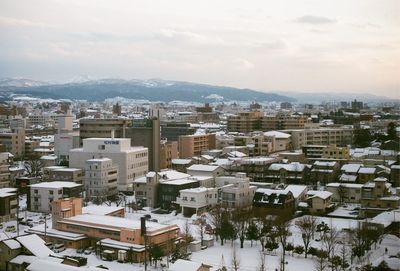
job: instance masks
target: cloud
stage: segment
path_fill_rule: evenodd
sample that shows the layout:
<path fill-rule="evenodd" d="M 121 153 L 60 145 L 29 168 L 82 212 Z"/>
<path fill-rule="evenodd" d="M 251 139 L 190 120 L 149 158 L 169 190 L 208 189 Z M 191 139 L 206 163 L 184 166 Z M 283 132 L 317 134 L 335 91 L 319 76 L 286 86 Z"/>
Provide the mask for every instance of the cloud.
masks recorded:
<path fill-rule="evenodd" d="M 298 23 L 315 24 L 326 24 L 337 23 L 337 20 L 335 19 L 330 18 L 326 17 L 309 15 L 306 15 L 293 20 Z"/>
<path fill-rule="evenodd" d="M 251 62 L 246 59 L 239 58 L 239 59 L 234 60 L 234 63 L 237 69 L 240 70 L 250 70 L 255 68 L 255 65 Z"/>
<path fill-rule="evenodd" d="M 162 40 L 169 41 L 171 40 L 177 42 L 177 41 L 186 42 L 203 45 L 220 45 L 225 44 L 224 40 L 218 37 L 207 36 L 194 32 L 184 30 L 184 31 L 172 29 L 167 28 L 169 29 L 161 29 L 157 36 Z"/>
<path fill-rule="evenodd" d="M 23 27 L 43 27 L 48 28 L 53 27 L 53 26 L 40 22 L 36 22 L 23 19 L 17 19 L 9 17 L 6 17 L 0 16 L 0 26 L 4 26 Z"/>

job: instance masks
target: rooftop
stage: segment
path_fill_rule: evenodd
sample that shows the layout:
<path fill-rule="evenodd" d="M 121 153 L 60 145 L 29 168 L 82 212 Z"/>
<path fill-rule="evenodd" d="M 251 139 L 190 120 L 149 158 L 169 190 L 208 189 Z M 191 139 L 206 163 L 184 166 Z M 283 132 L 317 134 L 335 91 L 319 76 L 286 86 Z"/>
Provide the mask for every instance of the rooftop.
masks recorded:
<path fill-rule="evenodd" d="M 43 182 L 31 185 L 30 186 L 30 187 L 37 188 L 70 188 L 82 186 L 82 184 L 78 184 L 74 182 L 67 182 L 59 181 L 55 181 L 53 182 Z"/>

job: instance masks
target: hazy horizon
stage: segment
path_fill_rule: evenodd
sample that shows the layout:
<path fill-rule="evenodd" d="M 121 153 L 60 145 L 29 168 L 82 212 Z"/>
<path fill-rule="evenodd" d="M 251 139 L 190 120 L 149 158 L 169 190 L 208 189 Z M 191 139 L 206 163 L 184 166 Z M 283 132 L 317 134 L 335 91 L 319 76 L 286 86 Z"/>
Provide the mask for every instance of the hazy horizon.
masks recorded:
<path fill-rule="evenodd" d="M 0 77 L 21 77 L 39 80 L 64 81 L 82 74 L 87 74 L 95 78 L 145 79 L 160 78 L 165 80 L 184 81 L 265 91 L 337 93 L 366 93 L 399 99 L 400 43 L 400 1 L 394 0 L 317 1 L 253 1 L 249 4 L 241 1 L 210 1 L 192 2 L 181 0 L 162 1 L 128 0 L 109 1 L 105 0 L 36 0 L 30 7 L 23 0 L 3 0 L 0 4 L 0 34 L 3 41 L 0 45 Z"/>

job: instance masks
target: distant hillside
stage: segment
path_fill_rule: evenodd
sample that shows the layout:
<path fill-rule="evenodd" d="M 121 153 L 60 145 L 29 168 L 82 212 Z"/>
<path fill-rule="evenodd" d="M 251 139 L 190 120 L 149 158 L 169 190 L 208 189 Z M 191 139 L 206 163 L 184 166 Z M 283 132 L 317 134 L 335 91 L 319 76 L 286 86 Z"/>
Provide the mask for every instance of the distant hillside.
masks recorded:
<path fill-rule="evenodd" d="M 184 82 L 160 80 L 132 80 L 110 79 L 102 79 L 76 83 L 37 85 L 20 85 L 11 86 L 7 80 L 7 85 L 2 85 L 0 80 L 0 90 L 17 94 L 23 94 L 41 98 L 64 99 L 78 99 L 92 101 L 102 101 L 109 98 L 122 97 L 132 99 L 140 99 L 154 101 L 162 101 L 167 102 L 176 100 L 196 102 L 229 101 L 260 101 L 292 102 L 296 100 L 287 96 L 272 93 L 268 93 L 247 89 L 242 89 Z"/>

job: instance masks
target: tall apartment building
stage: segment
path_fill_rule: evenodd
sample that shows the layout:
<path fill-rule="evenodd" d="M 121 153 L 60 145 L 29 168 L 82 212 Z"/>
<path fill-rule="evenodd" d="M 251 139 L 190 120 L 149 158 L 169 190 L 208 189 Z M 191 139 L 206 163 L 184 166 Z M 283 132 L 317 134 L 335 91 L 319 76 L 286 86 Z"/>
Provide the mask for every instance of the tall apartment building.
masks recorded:
<path fill-rule="evenodd" d="M 291 135 L 292 145 L 293 149 L 301 149 L 302 146 L 307 145 L 329 145 L 346 146 L 352 144 L 353 138 L 353 128 L 330 128 L 308 129 L 281 130 Z"/>
<path fill-rule="evenodd" d="M 261 111 L 253 111 L 249 112 L 242 112 L 235 116 L 229 117 L 227 125 L 228 131 L 233 132 L 250 133 L 248 132 L 259 131 L 281 130 L 286 129 L 303 129 L 306 123 L 308 122 L 308 118 L 304 116 L 282 114 L 280 113 L 274 116 L 264 116 Z"/>
<path fill-rule="evenodd" d="M 3 188 L 10 187 L 10 174 L 9 170 L 10 164 L 10 158 L 9 153 L 5 152 L 4 153 L 0 153 L 0 188 Z"/>
<path fill-rule="evenodd" d="M 177 159 L 179 157 L 178 146 L 178 142 L 176 141 L 169 142 L 167 141 L 162 141 L 160 147 L 160 155 L 159 153 L 160 159 L 160 167 L 161 169 L 172 168 L 172 161 L 173 159 Z"/>
<path fill-rule="evenodd" d="M 80 168 L 84 169 L 86 160 L 100 158 L 109 158 L 113 160 L 114 164 L 118 165 L 118 190 L 122 191 L 126 191 L 129 189 L 135 178 L 145 175 L 148 170 L 148 149 L 144 147 L 131 147 L 131 140 L 126 138 L 90 138 L 83 140 L 83 146 L 84 147 L 70 150 L 70 167 Z"/>
<path fill-rule="evenodd" d="M 162 124 L 161 129 L 161 137 L 166 139 L 169 141 L 178 141 L 179 137 L 185 135 L 191 135 L 195 133 L 197 128 L 191 127 L 189 123 L 187 123 L 167 122 L 169 123 L 166 123 Z"/>
<path fill-rule="evenodd" d="M 98 119 L 93 119 L 87 118 L 89 119 L 82 119 L 79 121 L 80 125 L 80 136 L 81 140 L 88 138 L 109 138 L 113 137 L 118 138 L 125 138 L 125 128 L 131 125 L 131 120 L 127 119 Z"/>
<path fill-rule="evenodd" d="M 114 196 L 118 193 L 117 187 L 118 175 L 118 167 L 114 165 L 112 160 L 108 158 L 100 158 L 96 159 L 90 159 L 86 161 L 85 174 L 85 183 L 86 197 L 90 199 L 95 201 L 97 200 L 102 201 Z"/>
<path fill-rule="evenodd" d="M 143 146 L 148 148 L 148 158 L 149 170 L 154 171 L 159 171 L 160 169 L 160 121 L 156 118 L 148 119 L 132 120 L 132 126 L 126 129 L 125 137 L 131 139 L 131 146 Z"/>
<path fill-rule="evenodd" d="M 197 134 L 199 135 L 194 135 L 180 136 L 179 139 L 178 143 L 179 155 L 180 158 L 190 158 L 194 156 L 198 156 L 202 154 L 202 151 L 206 150 L 215 149 L 216 145 L 216 138 L 215 134 Z"/>
<path fill-rule="evenodd" d="M 18 129 L 4 130 L 0 131 L 0 144 L 5 146 L 6 151 L 7 151 L 13 154 L 14 156 L 19 157 L 23 155 L 25 150 L 25 129 L 19 128 Z"/>

